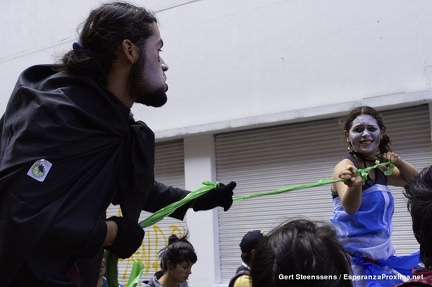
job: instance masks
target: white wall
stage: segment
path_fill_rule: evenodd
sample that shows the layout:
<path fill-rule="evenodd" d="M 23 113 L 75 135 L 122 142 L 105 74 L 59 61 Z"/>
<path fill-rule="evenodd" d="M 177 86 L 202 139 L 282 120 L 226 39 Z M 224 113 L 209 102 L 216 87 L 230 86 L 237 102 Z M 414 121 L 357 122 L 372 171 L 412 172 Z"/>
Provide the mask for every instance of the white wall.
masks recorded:
<path fill-rule="evenodd" d="M 432 1 L 426 0 L 289 0 L 203 0 L 199 1 L 173 0 L 134 1 L 157 12 L 164 44 L 162 56 L 168 64 L 169 101 L 164 107 L 157 109 L 140 106 L 132 108 L 136 117 L 145 121 L 156 133 L 158 140 L 185 136 L 185 157 L 186 187 L 194 190 L 202 179 L 214 176 L 212 160 L 212 141 L 203 133 L 290 121 L 298 121 L 342 112 L 355 102 L 361 101 L 376 106 L 399 106 L 412 102 L 431 100 L 432 70 Z M 71 47 L 77 36 L 76 28 L 101 1 L 91 0 L 62 1 L 54 0 L 2 0 L 0 23 L 0 115 L 4 110 L 10 93 L 20 72 L 28 66 L 40 63 L 50 63 Z M 218 250 L 215 212 L 188 213 L 188 225 L 191 230 L 191 237 L 200 257 L 191 277 L 191 286 L 216 286 L 218 282 Z"/>
<path fill-rule="evenodd" d="M 184 133 L 188 133 L 192 126 L 245 118 L 349 102 L 389 95 L 431 89 L 432 38 L 430 34 L 432 1 L 390 0 L 373 1 L 313 0 L 282 1 L 278 0 L 205 0 L 158 13 L 165 44 L 163 56 L 171 68 L 167 74 L 170 87 L 168 103 L 162 110 L 139 108 L 140 114 L 157 131 L 188 127 Z M 167 119 L 162 120 L 160 113 Z"/>
<path fill-rule="evenodd" d="M 430 31 L 431 23 L 432 2 L 427 0 L 358 0 L 354 1 L 332 0 L 323 1 L 313 0 L 242 0 L 162 1 L 134 1 L 157 12 L 165 45 L 162 55 L 170 67 L 168 72 L 169 98 L 167 105 L 159 109 L 137 106 L 133 110 L 136 115 L 146 121 L 160 137 L 184 134 L 201 130 L 209 123 L 217 123 L 313 108 L 401 93 L 421 91 L 432 88 L 432 39 Z M 2 4 L 0 39 L 0 113 L 4 110 L 6 102 L 20 71 L 29 65 L 50 62 L 70 47 L 76 37 L 76 27 L 100 1 L 4 0 Z M 190 130 L 194 125 L 202 128 Z"/>
<path fill-rule="evenodd" d="M 190 239 L 196 251 L 198 258 L 197 263 L 193 266 L 191 275 L 189 281 L 190 287 L 199 287 L 214 286 L 215 283 L 220 283 L 220 260 L 217 209 L 207 211 L 203 211 L 195 212 L 191 209 L 187 215 L 188 229 L 190 233 Z M 186 188 L 190 190 L 195 190 L 201 187 L 202 180 L 216 181 L 215 174 L 215 169 L 214 140 L 212 135 L 202 135 L 184 139 L 184 152 L 186 160 L 185 165 L 185 178 Z"/>

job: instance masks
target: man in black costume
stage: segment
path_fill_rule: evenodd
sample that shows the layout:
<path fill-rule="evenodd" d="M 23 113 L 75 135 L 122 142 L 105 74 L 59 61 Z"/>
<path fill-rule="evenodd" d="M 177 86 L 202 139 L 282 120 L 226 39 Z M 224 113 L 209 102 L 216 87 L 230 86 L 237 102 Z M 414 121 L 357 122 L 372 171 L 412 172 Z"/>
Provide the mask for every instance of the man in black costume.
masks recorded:
<path fill-rule="evenodd" d="M 142 244 L 144 232 L 137 223 L 141 210 L 153 212 L 184 197 L 189 191 L 164 185 L 154 180 L 154 133 L 143 122 L 135 121 L 129 110 L 135 102 L 159 108 L 167 101 L 166 71 L 168 67 L 159 54 L 163 45 L 155 15 L 143 8 L 124 3 L 103 4 L 90 13 L 82 28 L 79 41 L 73 45 L 73 49 L 64 55 L 59 65 L 39 65 L 28 68 L 20 76 L 0 123 L 0 280 L 3 287 L 24 287 L 95 286 L 103 248 L 109 249 L 121 258 L 129 258 Z M 173 212 L 172 217 L 183 219 L 187 209 L 205 210 L 220 206 L 226 210 L 230 209 L 235 181 L 214 190 Z M 120 204 L 123 216 L 105 219 L 105 211 L 110 203 Z"/>

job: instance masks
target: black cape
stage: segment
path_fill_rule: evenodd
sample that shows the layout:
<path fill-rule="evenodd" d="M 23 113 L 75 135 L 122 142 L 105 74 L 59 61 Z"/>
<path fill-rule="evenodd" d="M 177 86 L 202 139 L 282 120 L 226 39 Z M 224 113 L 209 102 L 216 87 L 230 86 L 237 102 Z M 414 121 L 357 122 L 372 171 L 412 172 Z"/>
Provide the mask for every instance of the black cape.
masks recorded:
<path fill-rule="evenodd" d="M 106 233 L 106 226 L 103 220 L 106 209 L 111 202 L 120 204 L 123 215 L 137 221 L 142 209 L 153 212 L 185 196 L 189 192 L 154 182 L 154 134 L 143 122 L 135 121 L 127 108 L 109 91 L 90 77 L 75 76 L 55 71 L 54 66 L 40 65 L 31 67 L 21 74 L 0 123 L 0 279 L 3 286 L 21 285 L 36 286 L 75 286 L 64 278 L 71 266 L 80 258 L 94 258 L 100 252 Z M 182 219 L 186 211 L 187 206 L 172 216 Z"/>

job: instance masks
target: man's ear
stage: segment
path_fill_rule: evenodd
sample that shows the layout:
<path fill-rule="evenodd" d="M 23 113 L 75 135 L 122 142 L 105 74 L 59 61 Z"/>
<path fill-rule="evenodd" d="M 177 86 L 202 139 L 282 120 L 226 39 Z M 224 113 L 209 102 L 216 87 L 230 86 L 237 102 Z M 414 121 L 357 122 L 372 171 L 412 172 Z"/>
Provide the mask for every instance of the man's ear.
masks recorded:
<path fill-rule="evenodd" d="M 126 59 L 132 63 L 133 63 L 136 61 L 137 61 L 139 54 L 139 48 L 133 42 L 128 39 L 126 39 L 122 41 L 121 46 L 121 52 Z"/>

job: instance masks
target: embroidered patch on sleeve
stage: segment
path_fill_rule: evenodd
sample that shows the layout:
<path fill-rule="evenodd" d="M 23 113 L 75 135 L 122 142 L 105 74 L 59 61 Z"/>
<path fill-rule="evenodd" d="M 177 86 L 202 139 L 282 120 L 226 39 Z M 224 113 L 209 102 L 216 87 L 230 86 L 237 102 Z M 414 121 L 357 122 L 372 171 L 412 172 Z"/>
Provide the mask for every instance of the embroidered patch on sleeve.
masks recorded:
<path fill-rule="evenodd" d="M 31 167 L 27 173 L 27 175 L 35 179 L 40 182 L 43 182 L 47 176 L 49 171 L 52 166 L 52 164 L 48 161 L 44 159 L 40 159 L 35 162 Z"/>

